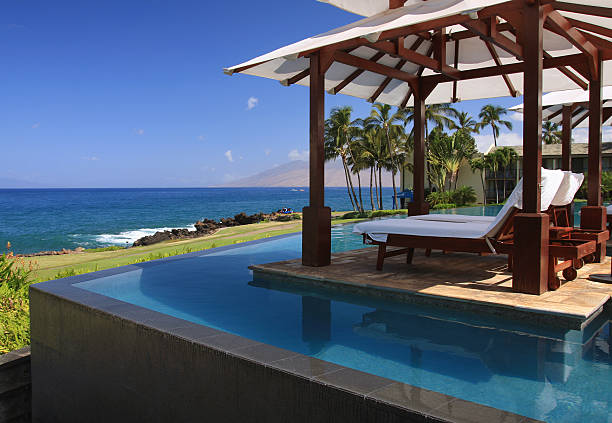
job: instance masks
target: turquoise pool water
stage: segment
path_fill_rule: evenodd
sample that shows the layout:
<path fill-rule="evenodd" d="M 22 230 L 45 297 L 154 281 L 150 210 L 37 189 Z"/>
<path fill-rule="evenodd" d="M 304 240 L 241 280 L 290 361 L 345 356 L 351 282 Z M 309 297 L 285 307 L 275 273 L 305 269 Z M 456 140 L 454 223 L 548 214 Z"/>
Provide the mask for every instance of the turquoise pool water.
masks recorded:
<path fill-rule="evenodd" d="M 301 236 L 294 235 L 256 244 L 247 244 L 226 250 L 204 252 L 200 255 L 155 263 L 143 263 L 138 270 L 76 284 L 78 287 L 174 316 L 363 371 L 530 417 L 555 422 L 612 422 L 612 337 L 609 316 L 601 316 L 583 331 L 544 330 L 466 314 L 404 304 L 283 283 L 253 282 L 248 265 L 300 257 Z M 333 250 L 338 251 L 362 247 L 360 237 L 351 234 L 351 225 L 333 228 Z"/>

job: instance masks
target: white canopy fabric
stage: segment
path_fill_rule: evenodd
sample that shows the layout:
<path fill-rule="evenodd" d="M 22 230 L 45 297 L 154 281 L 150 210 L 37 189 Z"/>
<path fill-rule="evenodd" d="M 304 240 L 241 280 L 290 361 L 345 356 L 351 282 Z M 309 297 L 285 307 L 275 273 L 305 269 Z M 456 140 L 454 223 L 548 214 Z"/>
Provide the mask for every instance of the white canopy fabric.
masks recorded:
<path fill-rule="evenodd" d="M 543 95 L 542 100 L 542 104 L 543 108 L 542 113 L 543 120 L 550 120 L 555 123 L 562 124 L 562 114 L 559 112 L 563 105 L 570 105 L 578 103 L 586 104 L 589 100 L 589 92 L 579 89 L 575 90 L 570 90 L 553 92 Z M 589 119 L 582 119 L 588 112 L 588 108 L 583 107 L 579 110 L 576 110 L 576 114 L 571 117 L 573 122 L 581 121 L 576 127 L 581 128 L 588 127 Z M 603 87 L 603 109 L 612 108 L 612 87 Z M 521 113 L 523 112 L 523 103 L 509 109 Z M 612 126 L 612 115 L 607 120 L 603 122 L 603 126 Z"/>
<path fill-rule="evenodd" d="M 370 41 L 376 41 L 381 32 L 416 25 L 436 19 L 459 15 L 468 15 L 483 8 L 510 2 L 505 0 L 408 0 L 402 8 L 379 11 L 387 1 L 352 0 L 325 0 L 331 4 L 358 13 L 366 14 L 377 13 L 354 23 L 291 44 L 224 70 L 228 74 L 238 72 L 277 80 L 284 83 L 309 68 L 309 59 L 301 55 L 326 46 L 353 39 L 365 38 Z M 509 89 L 501 76 L 457 81 L 457 99 L 465 100 L 509 96 Z M 484 41 L 477 37 L 463 39 L 459 41 L 458 67 L 461 71 L 495 66 L 496 63 Z M 369 100 L 385 80 L 386 76 L 369 71 L 365 71 L 343 87 L 340 93 Z M 393 78 L 375 100 L 392 105 L 401 105 L 406 101 L 410 88 L 408 83 Z M 553 57 L 581 53 L 570 42 L 556 33 L 546 30 L 544 34 L 544 50 Z M 336 93 L 336 87 L 359 68 L 334 61 L 325 76 L 325 89 L 331 93 Z M 574 89 L 578 86 L 557 69 L 545 69 L 543 76 L 543 91 L 551 91 Z M 427 99 L 427 103 L 451 102 L 453 98 L 453 82 L 444 82 L 437 85 Z M 560 11 L 563 16 L 608 28 L 612 26 L 612 19 L 596 16 Z M 597 6 L 612 9 L 612 2 L 608 0 L 565 0 L 565 3 Z M 369 60 L 379 52 L 365 45 L 348 52 L 349 54 Z M 519 62 L 514 56 L 493 45 L 502 65 Z M 384 55 L 376 62 L 391 67 L 399 66 L 401 58 Z M 517 91 L 523 92 L 523 73 L 507 75 Z M 604 66 L 603 85 L 612 85 L 612 65 L 607 61 Z M 420 66 L 408 61 L 398 69 L 413 75 L 418 74 Z M 454 64 L 455 41 L 449 40 L 447 44 L 447 63 Z M 424 40 L 415 51 L 425 55 L 430 52 L 431 40 Z M 409 49 L 420 36 L 410 35 L 405 37 L 404 46 Z M 449 34 L 467 30 L 460 25 L 447 28 Z M 309 86 L 309 77 L 306 76 L 295 83 L 305 86 Z M 515 37 L 510 31 L 499 31 L 512 41 Z M 433 75 L 435 71 L 424 69 L 422 76 Z M 411 97 L 406 105 L 412 105 Z"/>

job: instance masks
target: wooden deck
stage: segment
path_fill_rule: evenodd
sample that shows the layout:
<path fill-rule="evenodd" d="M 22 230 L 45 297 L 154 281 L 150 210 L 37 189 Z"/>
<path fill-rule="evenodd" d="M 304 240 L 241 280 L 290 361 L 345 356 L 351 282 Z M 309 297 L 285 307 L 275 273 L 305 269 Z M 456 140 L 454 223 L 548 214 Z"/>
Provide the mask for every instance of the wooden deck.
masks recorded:
<path fill-rule="evenodd" d="M 383 272 L 375 270 L 377 248 L 365 248 L 332 255 L 332 265 L 324 267 L 307 267 L 301 265 L 301 259 L 252 266 L 255 280 L 269 280 L 307 283 L 360 291 L 369 295 L 373 294 L 409 302 L 417 302 L 494 314 L 535 323 L 579 329 L 600 313 L 612 294 L 612 284 L 595 283 L 586 279 L 590 273 L 605 273 L 610 271 L 610 258 L 604 263 L 587 265 L 578 271 L 578 278 L 570 283 L 563 280 L 560 289 L 539 296 L 512 292 L 511 274 L 507 270 L 505 256 L 478 256 L 474 254 L 433 252 L 430 257 L 425 257 L 422 250 L 416 250 L 412 265 L 406 265 L 404 255 L 386 259 Z"/>

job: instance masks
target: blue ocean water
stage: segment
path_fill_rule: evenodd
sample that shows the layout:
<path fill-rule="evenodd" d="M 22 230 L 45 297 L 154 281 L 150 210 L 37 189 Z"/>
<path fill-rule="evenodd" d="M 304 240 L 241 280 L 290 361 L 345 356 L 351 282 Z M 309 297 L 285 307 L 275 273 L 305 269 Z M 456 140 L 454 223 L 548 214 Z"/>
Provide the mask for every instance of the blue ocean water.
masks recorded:
<path fill-rule="evenodd" d="M 308 188 L 196 188 L 174 189 L 153 188 L 149 189 L 0 189 L 0 245 L 4 246 L 9 240 L 15 253 L 29 253 L 46 250 L 72 249 L 79 246 L 91 248 L 113 245 L 131 245 L 136 239 L 163 229 L 192 227 L 193 223 L 202 218 L 216 219 L 233 216 L 238 213 L 271 212 L 286 207 L 299 211 L 308 204 Z M 326 188 L 326 204 L 334 210 L 352 210 L 346 188 Z M 383 188 L 383 199 L 385 207 L 390 208 L 392 200 L 392 188 Z M 369 190 L 363 189 L 364 204 L 369 204 Z"/>
<path fill-rule="evenodd" d="M 248 265 L 300 257 L 301 239 L 300 234 L 251 245 L 246 245 L 223 251 L 215 251 L 158 263 L 143 263 L 138 270 L 79 283 L 75 286 L 157 311 L 380 376 L 549 422 L 611 422 L 612 410 L 612 331 L 608 315 L 602 315 L 582 331 L 568 331 L 522 326 L 507 321 L 453 311 L 410 305 L 282 282 L 253 281 Z M 332 228 L 333 251 L 339 251 L 361 247 L 361 238 L 351 233 L 351 224 Z"/>

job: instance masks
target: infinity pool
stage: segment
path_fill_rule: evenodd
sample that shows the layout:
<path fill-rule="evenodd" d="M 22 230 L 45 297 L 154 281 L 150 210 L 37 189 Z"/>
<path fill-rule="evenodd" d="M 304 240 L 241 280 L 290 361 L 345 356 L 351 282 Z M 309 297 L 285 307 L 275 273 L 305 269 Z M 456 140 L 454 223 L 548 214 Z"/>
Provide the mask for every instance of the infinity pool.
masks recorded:
<path fill-rule="evenodd" d="M 517 326 L 506 321 L 481 318 L 477 316 L 386 301 L 319 288 L 312 288 L 276 282 L 253 282 L 248 265 L 296 258 L 300 255 L 301 235 L 290 235 L 260 243 L 239 245 L 233 248 L 148 265 L 133 271 L 79 283 L 75 286 L 163 313 L 373 374 L 530 417 L 555 422 L 612 422 L 612 344 L 610 316 L 600 316 L 583 331 L 566 331 Z M 361 247 L 360 238 L 351 234 L 351 225 L 333 227 L 333 251 L 341 251 Z"/>

